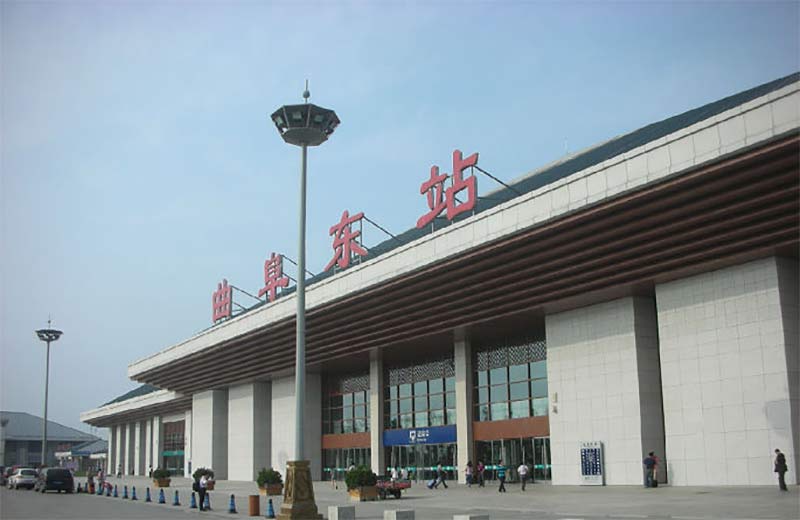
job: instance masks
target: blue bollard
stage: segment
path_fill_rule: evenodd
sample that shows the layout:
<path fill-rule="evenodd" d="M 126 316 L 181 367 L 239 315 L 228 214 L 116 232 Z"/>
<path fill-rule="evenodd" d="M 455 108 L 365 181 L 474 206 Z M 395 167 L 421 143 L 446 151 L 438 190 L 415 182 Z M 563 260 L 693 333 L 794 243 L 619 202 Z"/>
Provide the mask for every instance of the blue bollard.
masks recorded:
<path fill-rule="evenodd" d="M 113 498 L 118 498 L 118 489 L 117 485 L 114 485 L 113 494 Z"/>
<path fill-rule="evenodd" d="M 210 498 L 210 494 L 208 493 L 206 493 L 204 502 L 203 506 L 205 510 L 211 510 Z"/>
<path fill-rule="evenodd" d="M 272 500 L 271 497 L 268 501 L 267 507 L 266 518 L 274 519 L 276 518 Z"/>
<path fill-rule="evenodd" d="M 229 509 L 228 513 L 232 514 L 236 514 L 237 513 L 235 505 L 235 499 L 234 494 L 231 494 L 230 497 Z"/>
<path fill-rule="evenodd" d="M 159 498 L 158 503 L 161 504 L 166 504 L 164 492 L 163 488 L 161 488 L 159 494 Z"/>
<path fill-rule="evenodd" d="M 136 491 L 136 489 L 134 485 L 132 488 L 131 500 L 137 500 Z"/>
<path fill-rule="evenodd" d="M 149 487 L 147 487 L 146 490 L 146 495 L 145 502 L 149 503 L 152 501 Z"/>
<path fill-rule="evenodd" d="M 197 505 L 195 493 L 193 491 L 191 494 L 190 505 L 190 509 L 197 509 Z"/>
<path fill-rule="evenodd" d="M 127 485 L 124 485 L 123 489 L 123 493 L 122 498 L 124 499 L 128 499 L 128 490 Z"/>
<path fill-rule="evenodd" d="M 175 490 L 173 504 L 171 505 L 176 506 L 180 506 L 179 498 L 179 494 L 178 490 Z"/>

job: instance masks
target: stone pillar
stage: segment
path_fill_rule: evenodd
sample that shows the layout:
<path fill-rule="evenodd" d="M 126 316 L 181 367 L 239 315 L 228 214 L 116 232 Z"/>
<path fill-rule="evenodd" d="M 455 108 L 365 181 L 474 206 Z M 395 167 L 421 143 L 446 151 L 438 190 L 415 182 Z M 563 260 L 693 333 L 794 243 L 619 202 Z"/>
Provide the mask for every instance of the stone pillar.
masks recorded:
<path fill-rule="evenodd" d="M 456 468 L 459 482 L 466 483 L 464 469 L 468 461 L 473 459 L 473 437 L 472 433 L 473 413 L 473 377 L 471 345 L 463 329 L 456 329 L 454 336 L 455 393 L 456 399 L 456 421 L 457 443 L 457 455 Z"/>
<path fill-rule="evenodd" d="M 124 475 L 131 475 L 134 469 L 134 462 L 135 452 L 134 454 L 135 442 L 134 436 L 135 430 L 135 425 L 129 422 L 126 426 L 126 438 L 124 450 L 125 450 Z"/>
<path fill-rule="evenodd" d="M 144 423 L 145 424 L 144 431 L 144 443 L 145 447 L 144 462 L 144 474 L 148 475 L 150 466 L 152 465 L 152 418 L 148 418 Z"/>
<path fill-rule="evenodd" d="M 193 451 L 192 447 L 193 437 L 192 433 L 193 429 L 193 418 L 191 409 L 185 412 L 184 427 L 184 477 L 191 478 L 193 472 L 192 467 L 192 457 Z"/>
<path fill-rule="evenodd" d="M 288 463 L 284 493 L 284 499 L 277 518 L 281 520 L 300 519 L 306 520 L 317 519 L 323 519 L 316 506 L 309 462 L 305 461 L 292 461 Z"/>
<path fill-rule="evenodd" d="M 270 422 L 271 388 L 269 383 L 250 383 L 228 388 L 228 480 L 254 481 L 260 468 L 270 467 Z"/>
<path fill-rule="evenodd" d="M 193 395 L 192 416 L 192 472 L 201 467 L 214 469 L 216 479 L 227 480 L 228 462 L 228 390 L 210 390 Z"/>
<path fill-rule="evenodd" d="M 108 429 L 108 448 L 106 462 L 106 469 L 105 471 L 107 475 L 113 474 L 116 463 L 117 464 L 116 460 L 117 454 L 117 446 L 118 446 L 116 433 L 117 427 L 111 425 Z"/>
<path fill-rule="evenodd" d="M 370 351 L 369 396 L 369 422 L 371 457 L 371 468 L 374 473 L 381 475 L 386 473 L 385 451 L 383 447 L 382 437 L 384 429 L 383 397 L 384 393 L 384 373 L 382 356 L 379 350 Z"/>
<path fill-rule="evenodd" d="M 271 462 L 276 469 L 287 467 L 287 463 L 294 455 L 294 438 L 295 418 L 294 375 L 272 380 L 271 429 Z M 321 402 L 322 392 L 320 375 L 315 373 L 306 373 L 306 401 L 303 411 L 308 419 L 305 423 L 305 459 L 311 462 L 311 471 L 312 479 L 321 479 Z"/>
<path fill-rule="evenodd" d="M 608 485 L 643 485 L 642 459 L 652 450 L 664 461 L 664 444 L 659 374 L 658 339 L 654 304 L 651 298 L 625 298 L 546 316 L 547 370 L 551 409 L 549 417 L 553 484 L 580 485 L 580 443 L 588 441 L 602 441 L 604 448 L 604 475 Z"/>
<path fill-rule="evenodd" d="M 141 421 L 137 421 L 134 425 L 134 444 L 133 471 L 135 475 L 143 475 L 143 449 L 144 447 L 142 441 L 143 434 Z"/>
<path fill-rule="evenodd" d="M 800 303 L 800 265 L 797 260 L 789 258 L 778 258 L 777 263 L 779 286 L 779 297 L 781 312 L 781 323 L 786 359 L 790 415 L 791 419 L 775 438 L 774 442 L 791 447 L 784 450 L 778 446 L 773 447 L 780 449 L 786 453 L 787 463 L 790 468 L 796 468 L 787 477 L 786 481 L 795 484 L 800 483 L 797 470 L 800 466 Z"/>
<path fill-rule="evenodd" d="M 153 469 L 159 468 L 162 466 L 161 459 L 161 454 L 162 450 L 161 445 L 161 438 L 162 424 L 160 416 L 154 416 L 152 419 L 152 456 L 151 461 Z"/>
<path fill-rule="evenodd" d="M 109 475 L 115 475 L 118 471 L 123 472 L 124 470 L 124 457 L 125 453 L 124 446 L 124 433 L 125 428 L 124 424 L 119 424 L 115 426 L 116 438 L 114 464 L 109 472 Z M 119 470 L 122 466 L 123 470 Z"/>

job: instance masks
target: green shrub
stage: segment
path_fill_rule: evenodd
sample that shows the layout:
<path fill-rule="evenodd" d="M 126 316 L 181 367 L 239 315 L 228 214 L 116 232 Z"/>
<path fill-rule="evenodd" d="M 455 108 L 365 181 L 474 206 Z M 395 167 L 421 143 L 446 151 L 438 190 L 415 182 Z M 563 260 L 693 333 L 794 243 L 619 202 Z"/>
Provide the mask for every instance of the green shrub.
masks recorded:
<path fill-rule="evenodd" d="M 346 485 L 348 490 L 366 486 L 374 486 L 377 481 L 377 476 L 370 468 L 361 465 L 346 473 L 345 478 Z"/>
<path fill-rule="evenodd" d="M 258 486 L 262 488 L 269 484 L 282 484 L 282 477 L 280 472 L 271 468 L 262 468 L 259 472 L 257 476 L 257 482 Z"/>
<path fill-rule="evenodd" d="M 160 468 L 156 468 L 152 473 L 152 478 L 156 480 L 162 479 L 166 479 L 170 478 L 170 474 L 168 470 Z"/>
<path fill-rule="evenodd" d="M 193 480 L 199 480 L 204 474 L 210 479 L 214 479 L 214 472 L 210 468 L 200 467 L 195 470 L 193 474 Z"/>

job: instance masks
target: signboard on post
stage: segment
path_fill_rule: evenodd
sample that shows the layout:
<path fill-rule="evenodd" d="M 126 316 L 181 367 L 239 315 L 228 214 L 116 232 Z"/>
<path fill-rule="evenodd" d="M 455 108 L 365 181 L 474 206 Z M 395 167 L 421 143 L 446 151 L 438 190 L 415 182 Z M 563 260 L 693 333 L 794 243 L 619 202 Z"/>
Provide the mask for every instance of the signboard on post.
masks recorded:
<path fill-rule="evenodd" d="M 603 452 L 601 441 L 581 442 L 581 485 L 604 485 L 603 464 Z"/>

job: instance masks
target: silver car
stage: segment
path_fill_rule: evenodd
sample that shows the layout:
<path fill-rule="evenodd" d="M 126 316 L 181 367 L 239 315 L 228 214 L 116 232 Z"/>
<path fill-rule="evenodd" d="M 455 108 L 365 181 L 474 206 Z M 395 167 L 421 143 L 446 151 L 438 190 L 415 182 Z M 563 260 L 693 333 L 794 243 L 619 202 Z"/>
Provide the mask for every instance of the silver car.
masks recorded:
<path fill-rule="evenodd" d="M 37 480 L 37 471 L 31 468 L 17 468 L 8 479 L 8 489 L 19 489 L 21 486 L 29 489 L 33 488 Z"/>

